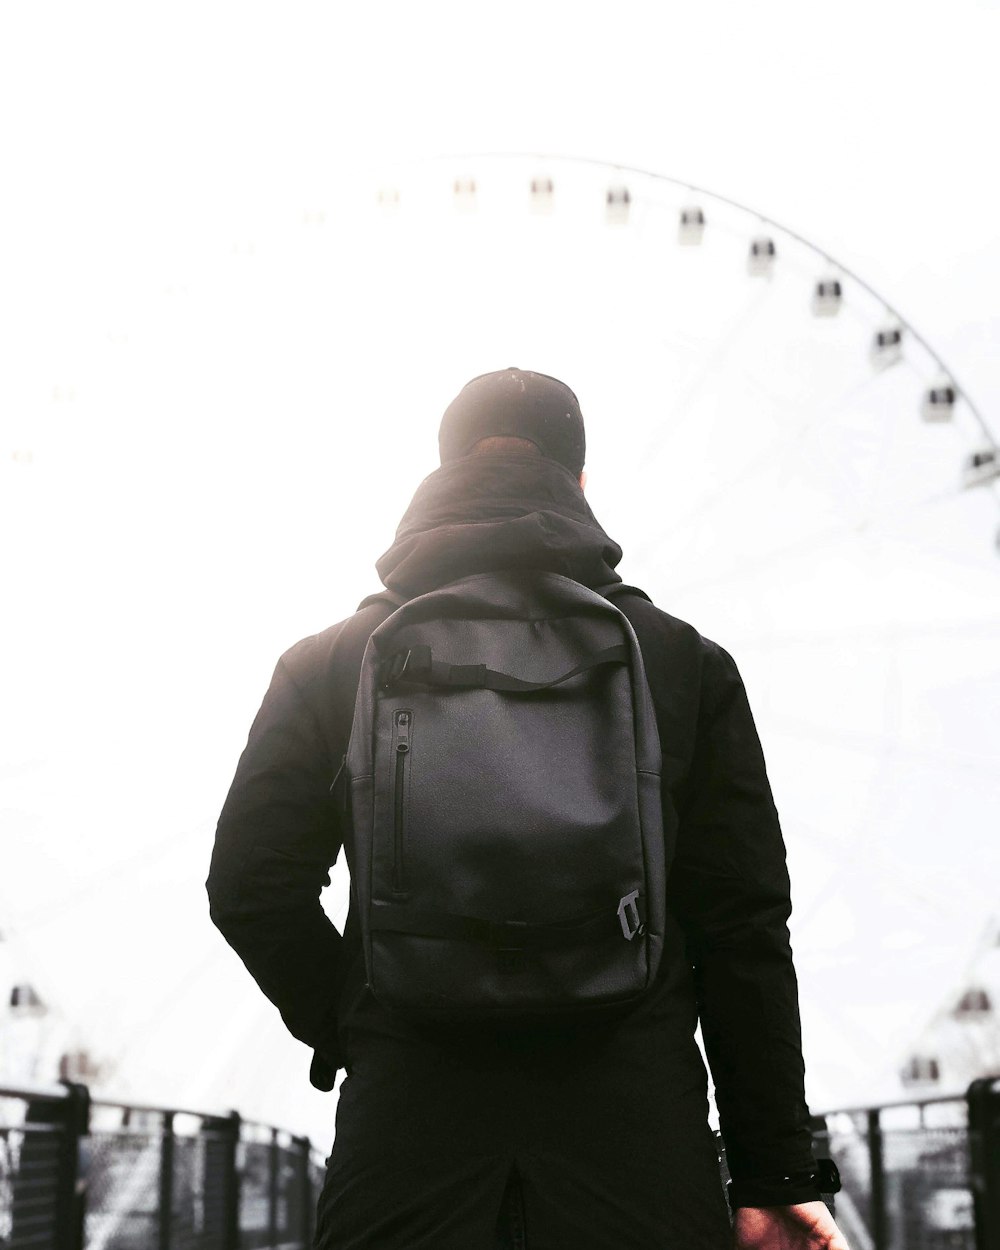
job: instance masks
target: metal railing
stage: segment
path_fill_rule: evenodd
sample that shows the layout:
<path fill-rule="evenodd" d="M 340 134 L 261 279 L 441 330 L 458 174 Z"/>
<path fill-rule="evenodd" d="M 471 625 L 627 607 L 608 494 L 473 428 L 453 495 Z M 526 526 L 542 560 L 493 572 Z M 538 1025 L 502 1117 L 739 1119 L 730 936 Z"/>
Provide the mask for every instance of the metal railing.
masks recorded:
<path fill-rule="evenodd" d="M 0 1090 L 0 1250 L 308 1250 L 325 1163 L 307 1139 L 230 1115 L 91 1099 L 87 1087 L 66 1082 L 58 1086 Z M 814 1152 L 836 1161 L 843 1189 L 827 1199 L 853 1250 L 997 1250 L 1000 1245 L 1000 1077 L 975 1080 L 966 1093 L 879 1106 L 836 1109 L 813 1117 Z M 721 1181 L 728 1181 L 724 1144 L 718 1137 Z"/>
<path fill-rule="evenodd" d="M 836 1197 L 836 1219 L 853 1250 L 1000 1250 L 1000 1078 L 974 1080 L 966 1092 L 881 1105 L 838 1109 L 815 1116 L 814 1151 L 835 1159 L 843 1187 Z"/>
<path fill-rule="evenodd" d="M 308 1141 L 277 1128 L 244 1121 L 240 1116 L 91 1099 L 85 1086 L 65 1082 L 59 1086 L 0 1090 L 0 1250 L 222 1250 L 307 1250 L 312 1241 L 315 1209 L 325 1163 Z"/>

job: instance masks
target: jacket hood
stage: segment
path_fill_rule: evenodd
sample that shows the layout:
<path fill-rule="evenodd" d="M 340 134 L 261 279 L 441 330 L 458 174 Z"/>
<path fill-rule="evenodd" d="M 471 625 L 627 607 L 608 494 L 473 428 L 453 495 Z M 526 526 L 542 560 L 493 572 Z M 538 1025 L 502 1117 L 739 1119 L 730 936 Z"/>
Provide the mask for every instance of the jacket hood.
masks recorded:
<path fill-rule="evenodd" d="M 397 529 L 395 541 L 375 565 L 385 587 L 410 598 L 470 574 L 518 568 L 541 569 L 561 574 L 594 588 L 622 581 L 615 571 L 623 550 L 605 533 L 593 515 L 575 476 L 558 462 L 537 455 L 505 455 L 474 455 L 447 463 L 421 481 Z"/>

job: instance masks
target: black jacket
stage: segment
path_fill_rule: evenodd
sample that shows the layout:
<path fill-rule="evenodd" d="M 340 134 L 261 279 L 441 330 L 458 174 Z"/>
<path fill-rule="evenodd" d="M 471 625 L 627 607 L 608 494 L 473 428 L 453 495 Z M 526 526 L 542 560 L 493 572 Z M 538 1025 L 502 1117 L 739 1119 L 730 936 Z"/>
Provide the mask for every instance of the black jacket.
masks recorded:
<path fill-rule="evenodd" d="M 296 1037 L 314 1048 L 313 1083 L 329 1089 L 334 1067 L 345 1066 L 334 1157 L 346 1193 L 370 1193 L 373 1212 L 387 1139 L 438 1159 L 483 1157 L 486 1144 L 499 1142 L 522 1168 L 525 1151 L 603 1159 L 626 1142 L 628 1156 L 666 1160 L 675 1143 L 695 1134 L 702 1185 L 712 1173 L 717 1192 L 701 1198 L 712 1205 L 721 1199 L 717 1170 L 708 1168 L 705 1071 L 692 1034 L 700 1015 L 731 1172 L 752 1202 L 754 1179 L 775 1179 L 815 1166 L 804 1091 L 797 989 L 787 925 L 791 907 L 783 839 L 745 689 L 731 655 L 691 626 L 636 596 L 616 600 L 636 628 L 653 697 L 664 760 L 663 783 L 680 815 L 678 846 L 668 879 L 669 918 L 663 963 L 655 988 L 624 1022 L 571 1034 L 549 1030 L 523 1049 L 508 1041 L 476 1047 L 426 1037 L 379 1008 L 364 988 L 360 948 L 351 917 L 343 940 L 320 908 L 319 895 L 342 844 L 330 788 L 347 745 L 363 641 L 390 609 L 378 603 L 287 650 L 279 661 L 220 817 L 208 883 L 212 917 Z M 440 468 L 421 484 L 377 570 L 386 586 L 408 597 L 472 572 L 509 567 L 547 568 L 593 586 L 614 582 L 622 550 L 600 528 L 572 474 L 547 458 L 473 456 Z M 677 1245 L 722 1245 L 716 1206 L 714 1233 L 698 1240 L 696 1215 L 679 1221 Z M 786 1202 L 818 1199 L 818 1190 L 811 1185 L 787 1190 Z M 468 1124 L 457 1107 L 470 1103 Z"/>

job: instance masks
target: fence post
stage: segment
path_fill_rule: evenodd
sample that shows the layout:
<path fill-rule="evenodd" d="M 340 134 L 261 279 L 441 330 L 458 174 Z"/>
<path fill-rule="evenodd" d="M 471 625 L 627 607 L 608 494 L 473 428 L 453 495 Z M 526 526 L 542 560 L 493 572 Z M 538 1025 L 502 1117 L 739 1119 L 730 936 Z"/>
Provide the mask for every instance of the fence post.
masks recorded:
<path fill-rule="evenodd" d="M 163 1114 L 160 1161 L 158 1219 L 158 1250 L 169 1250 L 171 1242 L 173 1207 L 174 1137 L 174 1113 L 166 1110 Z"/>
<path fill-rule="evenodd" d="M 278 1246 L 278 1222 L 280 1150 L 278 1139 L 278 1129 L 272 1127 L 268 1152 L 268 1223 L 269 1237 L 268 1246 L 273 1247 Z"/>
<path fill-rule="evenodd" d="M 238 1112 L 233 1111 L 226 1117 L 205 1116 L 201 1130 L 205 1137 L 205 1191 L 214 1195 L 211 1203 L 206 1202 L 203 1235 L 219 1250 L 239 1250 L 240 1230 L 240 1180 L 237 1157 L 241 1134 L 241 1119 Z"/>
<path fill-rule="evenodd" d="M 870 1170 L 870 1184 L 872 1227 L 872 1237 L 874 1250 L 888 1250 L 889 1243 L 888 1234 L 883 1147 L 883 1140 L 879 1108 L 874 1108 L 867 1111 L 867 1128 Z"/>
<path fill-rule="evenodd" d="M 59 1163 L 59 1180 L 56 1219 L 57 1244 L 61 1250 L 84 1250 L 89 1147 L 90 1093 L 86 1085 L 69 1081 L 61 1081 L 68 1091 L 64 1105 L 55 1104 L 57 1112 L 61 1116 L 63 1133 Z"/>
<path fill-rule="evenodd" d="M 240 1234 L 240 1177 L 237 1162 L 237 1152 L 241 1135 L 241 1115 L 234 1109 L 221 1124 L 226 1126 L 228 1138 L 228 1148 L 226 1157 L 227 1169 L 225 1177 L 226 1208 L 226 1219 L 223 1242 L 224 1250 L 239 1250 Z"/>
<path fill-rule="evenodd" d="M 301 1244 L 305 1250 L 312 1245 L 315 1218 L 313 1189 L 310 1169 L 312 1148 L 310 1138 L 305 1136 L 293 1138 L 293 1141 L 300 1151 L 300 1165 L 299 1180 L 300 1194 L 299 1199 L 302 1212 L 300 1219 Z"/>
<path fill-rule="evenodd" d="M 970 1155 L 970 1180 L 973 1198 L 977 1250 L 991 1250 L 1000 1244 L 1000 1077 L 985 1077 L 974 1080 L 967 1089 L 969 1151 Z"/>

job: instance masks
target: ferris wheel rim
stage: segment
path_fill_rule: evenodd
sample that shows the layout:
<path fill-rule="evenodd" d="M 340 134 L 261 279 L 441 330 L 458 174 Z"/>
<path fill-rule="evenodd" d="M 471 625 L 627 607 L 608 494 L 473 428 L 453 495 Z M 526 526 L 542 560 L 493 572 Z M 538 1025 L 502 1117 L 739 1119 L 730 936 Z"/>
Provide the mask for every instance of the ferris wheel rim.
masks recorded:
<path fill-rule="evenodd" d="M 509 159 L 555 161 L 597 167 L 638 176 L 669 184 L 712 199 L 753 217 L 770 227 L 793 239 L 847 277 L 883 307 L 888 316 L 895 319 L 927 354 L 941 373 L 947 377 L 957 393 L 961 396 L 988 444 L 984 449 L 1000 453 L 1000 439 L 993 431 L 982 412 L 955 373 L 928 341 L 897 308 L 867 281 L 821 246 L 773 217 L 733 198 L 694 183 L 653 169 L 598 157 L 566 153 L 524 150 L 498 150 L 434 153 L 410 158 L 400 163 L 411 166 L 428 165 L 436 162 Z"/>

